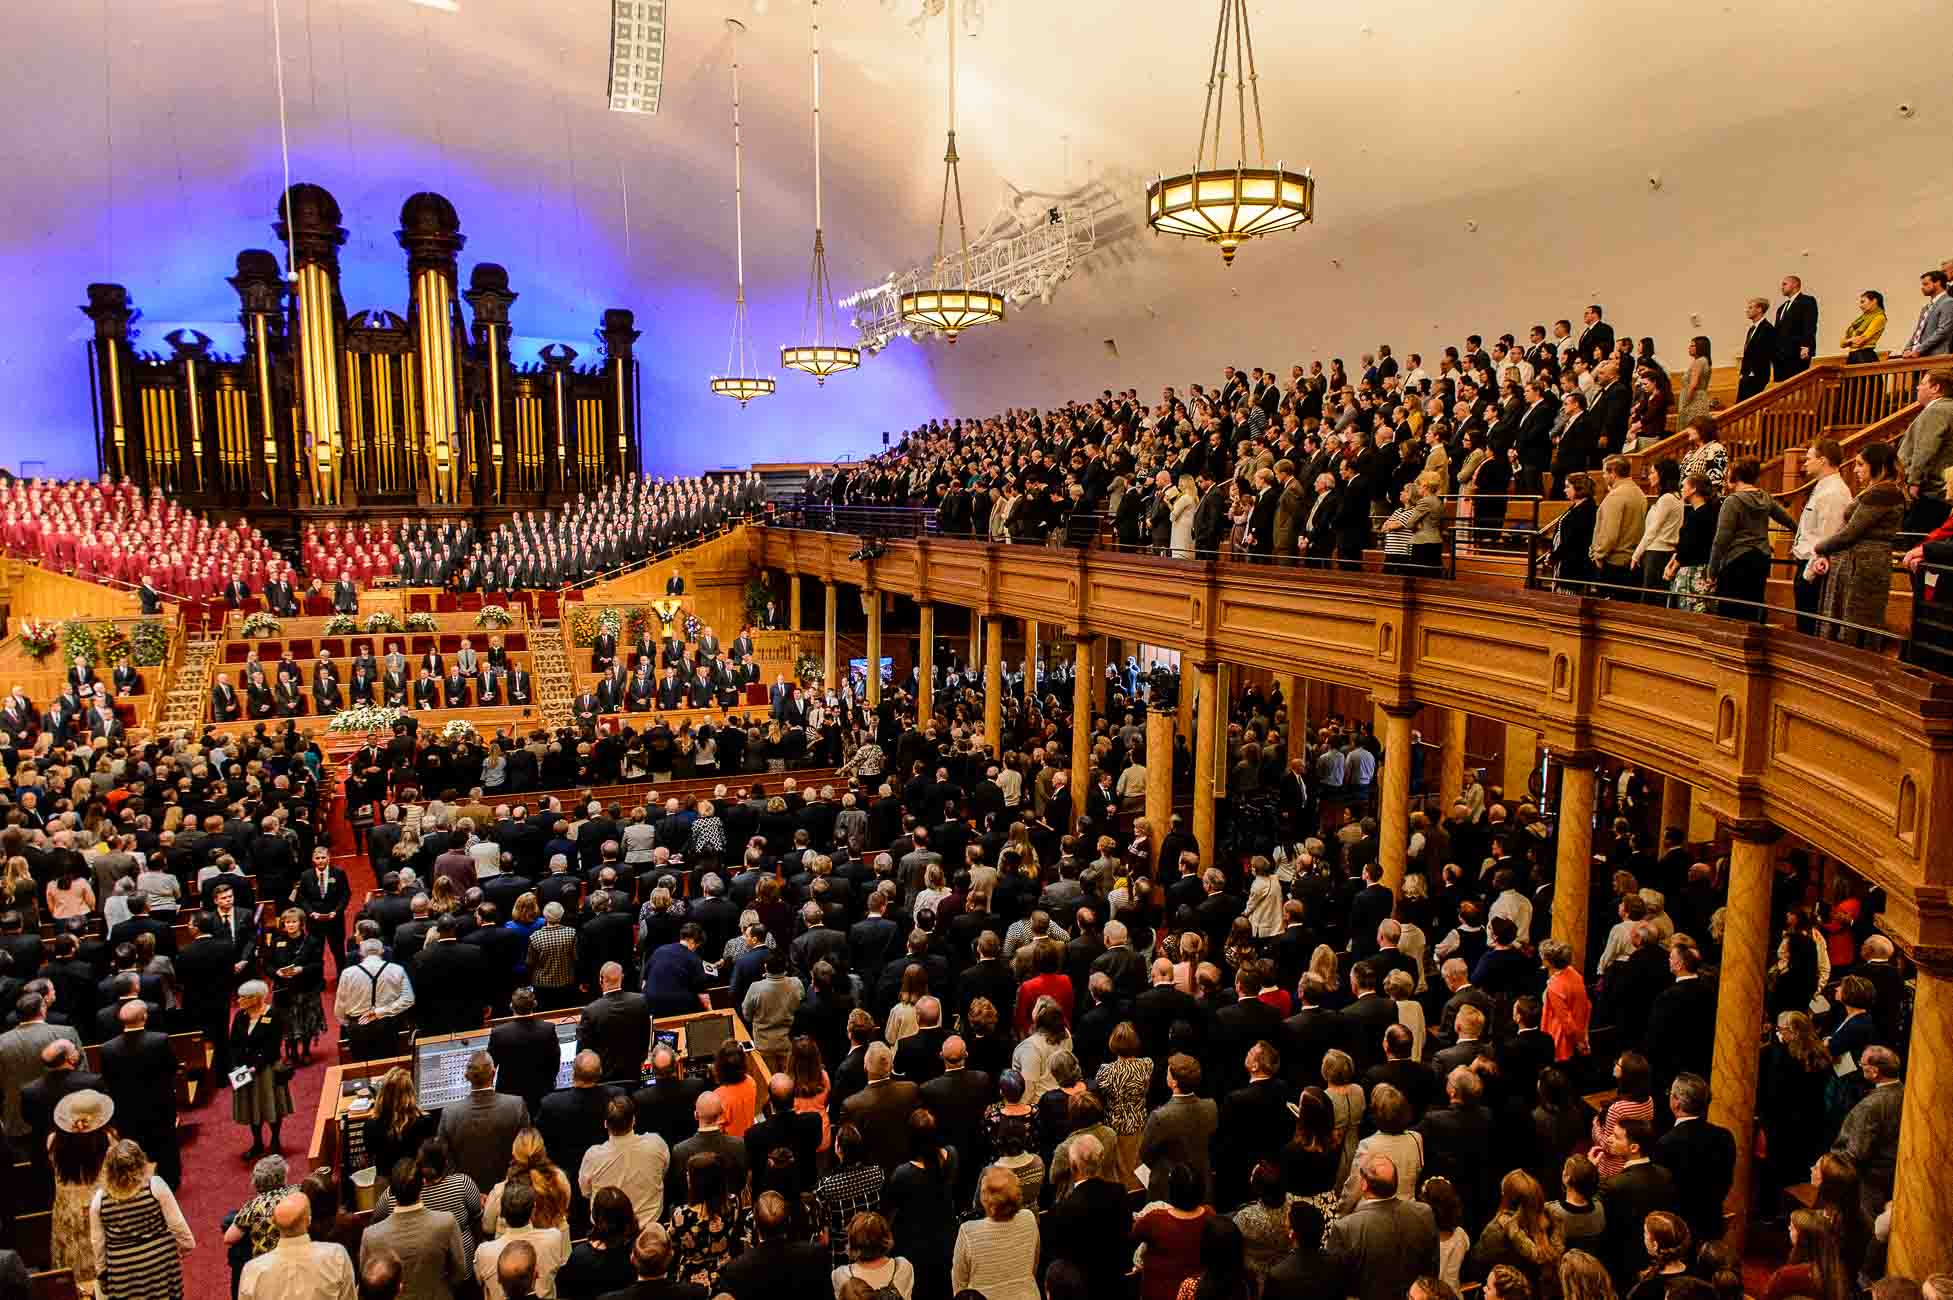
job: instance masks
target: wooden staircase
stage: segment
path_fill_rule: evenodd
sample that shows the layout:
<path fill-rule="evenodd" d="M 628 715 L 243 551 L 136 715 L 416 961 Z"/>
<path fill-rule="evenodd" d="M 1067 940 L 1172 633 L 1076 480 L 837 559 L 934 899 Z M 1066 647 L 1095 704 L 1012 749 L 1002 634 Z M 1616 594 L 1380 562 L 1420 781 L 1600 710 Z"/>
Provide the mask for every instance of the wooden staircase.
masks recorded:
<path fill-rule="evenodd" d="M 529 633 L 529 645 L 535 683 L 537 703 L 546 725 L 553 729 L 571 725 L 573 720 L 574 686 L 564 639 L 563 624 L 559 621 L 534 624 Z"/>
<path fill-rule="evenodd" d="M 204 721 L 212 676 L 220 642 L 214 639 L 185 642 L 182 659 L 171 678 L 157 725 L 159 731 L 170 732 L 181 730 L 197 731 Z"/>

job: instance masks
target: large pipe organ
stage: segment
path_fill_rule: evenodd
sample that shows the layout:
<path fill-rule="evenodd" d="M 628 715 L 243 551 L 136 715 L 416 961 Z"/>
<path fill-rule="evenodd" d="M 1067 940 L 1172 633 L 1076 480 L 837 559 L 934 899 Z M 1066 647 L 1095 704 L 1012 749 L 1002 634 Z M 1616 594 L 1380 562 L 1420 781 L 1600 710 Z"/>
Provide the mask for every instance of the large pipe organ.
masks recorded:
<path fill-rule="evenodd" d="M 289 253 L 287 263 L 262 248 L 241 251 L 230 283 L 238 297 L 243 354 L 222 356 L 200 331 L 179 328 L 165 337 L 168 353 L 135 348 L 137 312 L 124 285 L 91 284 L 84 312 L 95 324 L 88 350 L 101 472 L 163 489 L 191 506 L 229 512 L 344 512 L 394 508 L 489 511 L 539 508 L 595 487 L 615 473 L 640 469 L 641 431 L 633 313 L 616 307 L 602 313 L 595 358 L 581 365 L 575 348 L 552 343 L 531 366 L 512 363 L 512 292 L 503 266 L 476 263 L 464 290 L 458 283 L 459 255 L 466 242 L 454 207 L 438 193 L 416 193 L 402 207 L 396 239 L 408 258 L 406 316 L 381 308 L 348 313 L 340 291 L 339 251 L 348 238 L 336 200 L 320 186 L 298 183 L 281 197 L 272 229 Z"/>

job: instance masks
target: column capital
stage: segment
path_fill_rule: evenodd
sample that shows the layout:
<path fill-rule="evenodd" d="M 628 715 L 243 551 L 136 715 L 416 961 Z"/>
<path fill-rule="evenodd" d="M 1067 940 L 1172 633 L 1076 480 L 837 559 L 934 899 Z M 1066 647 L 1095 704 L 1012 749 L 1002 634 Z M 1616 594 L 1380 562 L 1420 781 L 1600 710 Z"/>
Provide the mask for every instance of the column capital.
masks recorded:
<path fill-rule="evenodd" d="M 1767 846 L 1776 842 L 1784 833 L 1782 829 L 1768 820 L 1757 818 L 1742 818 L 1723 821 L 1722 825 L 1734 840 Z"/>
<path fill-rule="evenodd" d="M 1392 703 L 1377 701 L 1377 707 L 1390 717 L 1406 719 L 1415 717 L 1423 707 L 1422 703 L 1415 701 L 1407 701 Z"/>
<path fill-rule="evenodd" d="M 1575 769 L 1591 771 L 1599 765 L 1601 756 L 1597 751 L 1588 749 L 1556 749 L 1551 751 L 1552 758 L 1562 766 Z"/>
<path fill-rule="evenodd" d="M 1910 961 L 1924 973 L 1943 980 L 1953 980 L 1953 947 L 1901 942 L 1890 930 L 1881 930 L 1904 955 Z"/>

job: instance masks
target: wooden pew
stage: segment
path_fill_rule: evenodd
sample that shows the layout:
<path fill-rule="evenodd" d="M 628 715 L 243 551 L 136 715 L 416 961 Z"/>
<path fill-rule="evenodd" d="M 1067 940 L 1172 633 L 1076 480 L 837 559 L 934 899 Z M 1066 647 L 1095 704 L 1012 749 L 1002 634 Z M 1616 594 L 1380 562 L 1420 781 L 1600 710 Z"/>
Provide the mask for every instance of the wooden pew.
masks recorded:
<path fill-rule="evenodd" d="M 175 1084 L 179 1109 L 195 1105 L 215 1052 L 200 1029 L 173 1033 L 169 1035 L 171 1050 L 177 1061 Z M 101 1044 L 90 1044 L 84 1050 L 87 1070 L 99 1072 L 101 1063 Z"/>
<path fill-rule="evenodd" d="M 32 1300 L 80 1300 L 80 1293 L 72 1270 L 62 1269 L 33 1273 L 30 1277 L 30 1293 Z"/>

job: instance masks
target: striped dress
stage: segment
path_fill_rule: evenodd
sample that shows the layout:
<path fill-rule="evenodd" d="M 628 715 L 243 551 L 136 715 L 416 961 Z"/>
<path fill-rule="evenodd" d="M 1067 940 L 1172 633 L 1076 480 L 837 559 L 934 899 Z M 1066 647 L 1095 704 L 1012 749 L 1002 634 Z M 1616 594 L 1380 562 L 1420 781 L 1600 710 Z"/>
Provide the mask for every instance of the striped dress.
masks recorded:
<path fill-rule="evenodd" d="M 126 1199 L 103 1192 L 96 1206 L 104 1239 L 104 1262 L 98 1281 L 99 1300 L 182 1300 L 183 1284 L 179 1246 L 165 1219 L 161 1204 L 148 1184 Z"/>

